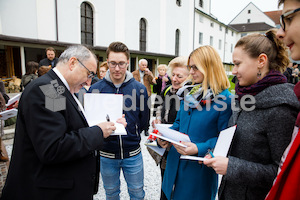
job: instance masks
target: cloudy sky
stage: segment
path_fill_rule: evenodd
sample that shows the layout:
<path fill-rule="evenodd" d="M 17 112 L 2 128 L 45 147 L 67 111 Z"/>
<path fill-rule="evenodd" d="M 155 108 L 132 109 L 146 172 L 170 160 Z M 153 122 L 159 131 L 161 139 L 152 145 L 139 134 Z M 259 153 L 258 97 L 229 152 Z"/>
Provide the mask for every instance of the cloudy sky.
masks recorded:
<path fill-rule="evenodd" d="M 267 11 L 271 11 L 278 10 L 278 0 L 211 0 L 211 13 L 218 18 L 218 20 L 224 23 L 225 24 L 227 24 L 237 15 L 251 2 L 255 4 L 260 10 L 264 12 Z M 282 9 L 282 6 L 279 8 Z"/>

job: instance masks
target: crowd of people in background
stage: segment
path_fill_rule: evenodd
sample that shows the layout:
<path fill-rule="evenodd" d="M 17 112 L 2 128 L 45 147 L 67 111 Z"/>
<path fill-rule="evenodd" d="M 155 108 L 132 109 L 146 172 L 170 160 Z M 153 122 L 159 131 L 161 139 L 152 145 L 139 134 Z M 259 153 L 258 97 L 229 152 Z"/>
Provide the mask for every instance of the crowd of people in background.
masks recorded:
<path fill-rule="evenodd" d="M 157 124 L 171 124 L 170 128 L 188 135 L 191 141 L 183 142 L 179 145 L 157 138 L 156 143 L 157 147 L 166 149 L 162 156 L 148 147 L 147 149 L 161 170 L 161 200 L 197 199 L 202 200 L 213 199 L 228 200 L 247 199 L 260 200 L 299 199 L 300 171 L 300 138 L 299 134 L 300 116 L 300 98 L 299 65 L 295 61 L 300 60 L 300 0 L 279 0 L 279 5 L 283 5 L 280 29 L 272 29 L 263 34 L 251 34 L 243 37 L 236 43 L 233 53 L 233 70 L 236 99 L 229 91 L 230 84 L 220 57 L 212 46 L 202 46 L 192 51 L 188 57 L 179 56 L 164 64 L 158 64 L 157 72 L 149 70 L 147 59 L 139 59 L 137 71 L 129 72 L 130 51 L 123 42 L 112 42 L 106 50 L 107 59 L 99 65 L 96 55 L 86 47 L 81 45 L 70 46 L 57 59 L 55 49 L 49 46 L 45 51 L 47 57 L 39 62 L 30 61 L 26 65 L 26 73 L 21 80 L 21 85 L 24 90 L 18 106 L 18 116 L 11 162 L 9 164 L 7 153 L 1 140 L 0 164 L 9 165 L 9 170 L 1 199 L 93 199 L 93 194 L 97 193 L 100 174 L 102 179 L 107 199 L 120 199 L 120 172 L 122 171 L 126 182 L 130 199 L 144 199 L 144 165 L 140 146 L 142 132 L 148 137 L 151 124 L 155 131 Z M 123 111 L 123 116 L 117 122 L 123 124 L 126 129 L 127 135 L 111 135 L 116 128 L 114 123 L 108 121 L 89 127 L 83 107 L 83 95 L 96 90 L 100 93 L 119 94 L 133 97 L 124 101 L 124 106 L 130 107 L 134 102 L 138 102 L 135 109 Z M 220 131 L 232 126 L 237 126 L 227 157 L 208 154 L 215 148 Z M 65 99 L 65 110 L 56 112 L 45 108 L 46 98 L 60 87 L 64 87 L 65 91 L 59 94 Z M 4 111 L 8 98 L 0 83 L 0 111 Z M 179 158 L 183 155 L 205 157 L 205 161 L 195 161 Z M 50 84 L 52 89 L 45 95 L 40 88 Z M 154 104 L 153 114 L 154 120 L 150 122 L 151 104 Z M 0 134 L 3 134 L 3 121 L 0 120 Z M 154 103 L 150 99 L 153 91 L 156 95 Z M 294 61 L 290 61 L 287 48 L 289 48 L 290 56 Z M 218 175 L 222 175 L 222 181 L 218 180 Z M 246 102 L 246 109 L 241 105 Z"/>

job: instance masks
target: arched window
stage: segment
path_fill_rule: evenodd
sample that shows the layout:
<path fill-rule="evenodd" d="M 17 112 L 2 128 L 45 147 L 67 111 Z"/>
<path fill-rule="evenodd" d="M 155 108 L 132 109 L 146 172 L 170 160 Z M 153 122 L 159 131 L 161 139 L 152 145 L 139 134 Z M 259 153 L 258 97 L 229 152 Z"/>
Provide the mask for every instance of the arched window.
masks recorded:
<path fill-rule="evenodd" d="M 175 35 L 175 55 L 178 56 L 179 56 L 179 48 L 180 42 L 179 44 L 180 37 L 180 33 L 179 29 L 177 29 Z"/>
<path fill-rule="evenodd" d="M 84 2 L 81 5 L 81 43 L 84 44 L 93 46 L 93 10 L 91 6 L 88 3 Z"/>
<path fill-rule="evenodd" d="M 199 6 L 203 8 L 203 0 L 199 0 Z"/>
<path fill-rule="evenodd" d="M 139 40 L 140 44 L 140 51 L 146 51 L 146 21 L 143 17 L 140 21 L 140 42 Z"/>

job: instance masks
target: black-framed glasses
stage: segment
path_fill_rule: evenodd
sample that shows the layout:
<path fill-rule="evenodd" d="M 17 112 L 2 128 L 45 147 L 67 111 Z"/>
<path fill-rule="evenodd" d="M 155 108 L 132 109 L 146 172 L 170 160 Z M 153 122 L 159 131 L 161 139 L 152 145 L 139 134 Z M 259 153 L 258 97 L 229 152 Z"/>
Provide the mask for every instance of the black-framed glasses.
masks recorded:
<path fill-rule="evenodd" d="M 187 69 L 190 71 L 192 69 L 194 70 L 192 71 L 197 71 L 198 69 L 196 65 L 187 65 Z"/>
<path fill-rule="evenodd" d="M 95 77 L 96 75 L 96 74 L 88 69 L 77 57 L 78 62 L 85 68 L 87 69 L 89 73 L 88 78 L 92 78 L 91 79 Z"/>
<path fill-rule="evenodd" d="M 116 63 L 118 62 L 110 61 L 112 62 L 108 62 L 109 66 L 113 68 L 116 68 L 114 67 L 119 66 L 119 68 L 123 69 L 126 68 L 128 63 L 126 62 L 122 62 Z"/>
<path fill-rule="evenodd" d="M 292 17 L 288 17 L 291 15 L 299 11 L 300 11 L 300 8 L 298 8 L 296 9 L 285 13 L 280 16 L 280 24 L 284 32 L 286 28 L 287 23 L 289 25 L 291 23 Z"/>

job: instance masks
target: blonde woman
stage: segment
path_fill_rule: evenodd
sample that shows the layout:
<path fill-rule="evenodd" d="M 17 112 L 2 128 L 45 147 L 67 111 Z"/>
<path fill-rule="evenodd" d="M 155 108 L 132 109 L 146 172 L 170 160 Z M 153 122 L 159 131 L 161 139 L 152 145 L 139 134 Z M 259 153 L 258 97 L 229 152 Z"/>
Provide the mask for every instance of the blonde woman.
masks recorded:
<path fill-rule="evenodd" d="M 219 134 L 223 129 L 227 128 L 228 121 L 231 115 L 231 102 L 230 93 L 227 88 L 230 84 L 226 75 L 219 55 L 213 47 L 209 46 L 202 46 L 193 51 L 188 58 L 188 67 L 193 84 L 191 85 L 182 87 L 177 93 L 182 100 L 176 119 L 171 128 L 190 136 L 191 142 L 181 142 L 188 147 L 183 147 L 173 144 L 168 155 L 166 168 L 162 186 L 163 191 L 168 199 L 186 199 L 201 200 L 214 199 L 216 194 L 218 178 L 217 174 L 210 168 L 195 161 L 179 159 L 181 155 L 191 155 L 204 157 L 207 152 L 215 147 L 216 141 Z M 165 148 L 169 146 L 169 142 L 158 140 L 158 143 Z"/>

